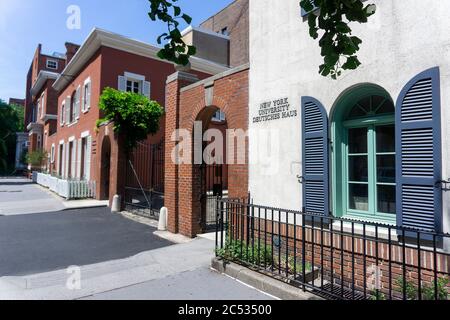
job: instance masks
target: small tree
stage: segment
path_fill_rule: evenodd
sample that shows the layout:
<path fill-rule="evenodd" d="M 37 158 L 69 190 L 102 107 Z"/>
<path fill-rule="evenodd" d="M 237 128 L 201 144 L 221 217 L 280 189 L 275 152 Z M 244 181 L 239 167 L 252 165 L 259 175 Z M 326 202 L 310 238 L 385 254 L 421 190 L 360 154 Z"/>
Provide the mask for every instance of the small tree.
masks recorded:
<path fill-rule="evenodd" d="M 129 92 L 124 92 L 109 88 L 105 88 L 100 98 L 99 107 L 104 113 L 104 118 L 97 120 L 97 127 L 99 127 L 104 123 L 108 123 L 113 122 L 114 127 L 114 132 L 124 138 L 125 146 L 125 150 L 128 155 L 131 150 L 136 147 L 138 142 L 146 139 L 148 135 L 157 133 L 159 129 L 159 121 L 164 113 L 163 108 L 155 101 L 151 101 L 145 96 Z"/>
<path fill-rule="evenodd" d="M 31 165 L 33 171 L 34 170 L 41 170 L 48 158 L 48 154 L 46 151 L 42 150 L 38 150 L 27 154 L 26 157 L 26 162 Z"/>

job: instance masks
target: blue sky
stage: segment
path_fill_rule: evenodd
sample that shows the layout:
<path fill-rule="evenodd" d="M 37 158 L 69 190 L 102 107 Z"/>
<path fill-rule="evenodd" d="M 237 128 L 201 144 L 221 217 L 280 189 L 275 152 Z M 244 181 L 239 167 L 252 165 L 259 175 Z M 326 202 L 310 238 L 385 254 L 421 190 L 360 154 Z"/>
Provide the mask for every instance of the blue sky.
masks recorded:
<path fill-rule="evenodd" d="M 44 53 L 65 52 L 64 42 L 68 41 L 81 44 L 95 26 L 143 41 L 156 44 L 156 37 L 166 28 L 160 23 L 154 23 L 147 16 L 149 4 L 148 0 L 0 0 L 0 37 L 2 45 L 0 52 L 0 98 L 6 101 L 11 97 L 23 98 L 25 94 L 26 75 L 38 43 L 42 43 Z M 193 19 L 193 25 L 197 25 L 204 20 L 229 4 L 233 0 L 180 0 L 179 2 L 185 12 L 191 15 Z M 65 26 L 69 16 L 66 12 L 69 5 L 77 5 L 81 10 L 81 30 L 70 30 Z"/>

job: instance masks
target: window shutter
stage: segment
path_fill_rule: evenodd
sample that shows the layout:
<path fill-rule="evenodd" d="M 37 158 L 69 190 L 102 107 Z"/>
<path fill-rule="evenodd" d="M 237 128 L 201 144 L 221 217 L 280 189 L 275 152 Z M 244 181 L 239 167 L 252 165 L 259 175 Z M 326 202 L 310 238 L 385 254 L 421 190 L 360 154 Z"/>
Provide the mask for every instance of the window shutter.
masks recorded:
<path fill-rule="evenodd" d="M 125 92 L 126 90 L 126 77 L 122 76 L 119 76 L 118 79 L 118 90 L 121 91 Z"/>
<path fill-rule="evenodd" d="M 75 112 L 75 119 L 78 120 L 80 116 L 80 109 L 81 91 L 81 87 L 78 87 L 76 91 L 75 98 L 75 106 L 74 104 Z"/>
<path fill-rule="evenodd" d="M 86 180 L 89 181 L 90 181 L 91 162 L 92 141 L 92 136 L 88 136 L 87 139 L 87 151 L 85 157 L 86 157 L 85 162 L 86 163 L 85 170 Z"/>
<path fill-rule="evenodd" d="M 409 82 L 402 91 L 397 102 L 396 115 L 396 139 L 397 161 L 396 167 L 397 183 L 397 212 L 398 224 L 403 226 L 431 230 L 438 232 L 442 231 L 442 191 L 439 182 L 441 178 L 441 127 L 440 104 L 440 91 L 439 68 L 432 68 L 418 75 Z"/>
<path fill-rule="evenodd" d="M 65 152 L 64 161 L 64 178 L 66 178 L 67 180 L 68 176 L 69 162 L 69 143 L 66 143 L 64 147 L 64 154 Z"/>
<path fill-rule="evenodd" d="M 143 84 L 143 95 L 150 99 L 151 95 L 151 83 L 147 81 L 144 81 Z"/>
<path fill-rule="evenodd" d="M 81 163 L 82 145 L 82 140 L 80 139 L 78 139 L 77 157 L 77 173 L 76 177 L 81 179 Z"/>
<path fill-rule="evenodd" d="M 83 86 L 81 97 L 81 111 L 84 112 L 86 111 L 85 105 L 86 97 L 87 93 L 86 86 Z"/>
<path fill-rule="evenodd" d="M 59 160 L 61 163 L 61 170 L 60 174 L 61 178 L 64 178 L 65 176 L 65 145 L 63 142 L 62 146 L 63 146 L 62 150 L 61 157 Z"/>
<path fill-rule="evenodd" d="M 77 140 L 75 140 L 74 139 L 73 144 L 71 159 L 72 160 L 71 167 L 71 174 L 72 178 L 76 178 L 77 176 L 76 168 L 77 166 L 77 159 L 76 155 L 77 145 Z"/>
<path fill-rule="evenodd" d="M 65 103 L 61 106 L 60 121 L 60 125 L 62 126 L 64 125 L 65 115 Z"/>
<path fill-rule="evenodd" d="M 303 141 L 303 196 L 304 210 L 309 213 L 320 214 L 326 216 L 330 215 L 329 204 L 328 149 L 328 119 L 326 111 L 322 104 L 317 100 L 311 97 L 302 97 L 302 119 Z"/>
<path fill-rule="evenodd" d="M 92 86 L 91 82 L 89 82 L 87 88 L 88 89 L 86 95 L 85 93 L 86 105 L 86 109 L 85 111 L 89 110 L 91 105 L 91 90 L 92 92 L 91 88 Z"/>
<path fill-rule="evenodd" d="M 65 111 L 65 124 L 70 124 L 71 115 L 70 114 L 71 98 L 69 97 L 66 98 Z"/>

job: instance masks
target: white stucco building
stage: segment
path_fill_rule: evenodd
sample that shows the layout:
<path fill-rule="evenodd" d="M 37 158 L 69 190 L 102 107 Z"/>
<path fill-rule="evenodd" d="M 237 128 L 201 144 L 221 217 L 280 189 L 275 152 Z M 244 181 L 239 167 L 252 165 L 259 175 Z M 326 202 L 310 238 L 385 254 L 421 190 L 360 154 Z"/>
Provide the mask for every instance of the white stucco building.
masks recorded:
<path fill-rule="evenodd" d="M 402 225 L 440 231 L 450 232 L 450 192 L 443 190 L 446 185 L 440 181 L 450 179 L 450 52 L 449 21 L 450 2 L 429 0 L 372 0 L 377 6 L 377 11 L 367 24 L 352 23 L 353 33 L 364 40 L 358 56 L 362 64 L 356 71 L 345 71 L 337 81 L 318 75 L 318 68 L 322 61 L 318 42 L 309 37 L 308 23 L 300 12 L 299 1 L 250 0 L 250 75 L 249 106 L 250 149 L 249 188 L 255 203 L 268 206 L 327 213 L 328 209 L 335 217 L 347 216 L 364 220 Z M 261 133 L 254 129 L 271 129 L 273 140 L 261 139 Z M 269 161 L 256 161 L 264 153 Z"/>

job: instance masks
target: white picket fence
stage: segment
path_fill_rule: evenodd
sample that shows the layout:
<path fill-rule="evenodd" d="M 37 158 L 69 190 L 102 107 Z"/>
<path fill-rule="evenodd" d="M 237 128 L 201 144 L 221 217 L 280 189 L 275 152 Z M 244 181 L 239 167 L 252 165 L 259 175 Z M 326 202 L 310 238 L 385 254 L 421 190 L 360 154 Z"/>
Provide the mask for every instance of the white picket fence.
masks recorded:
<path fill-rule="evenodd" d="M 51 191 L 68 200 L 73 199 L 82 199 L 95 198 L 96 190 L 96 183 L 92 181 L 70 180 L 60 179 L 47 174 L 39 173 L 33 173 L 33 181 L 40 185 L 50 189 Z"/>

